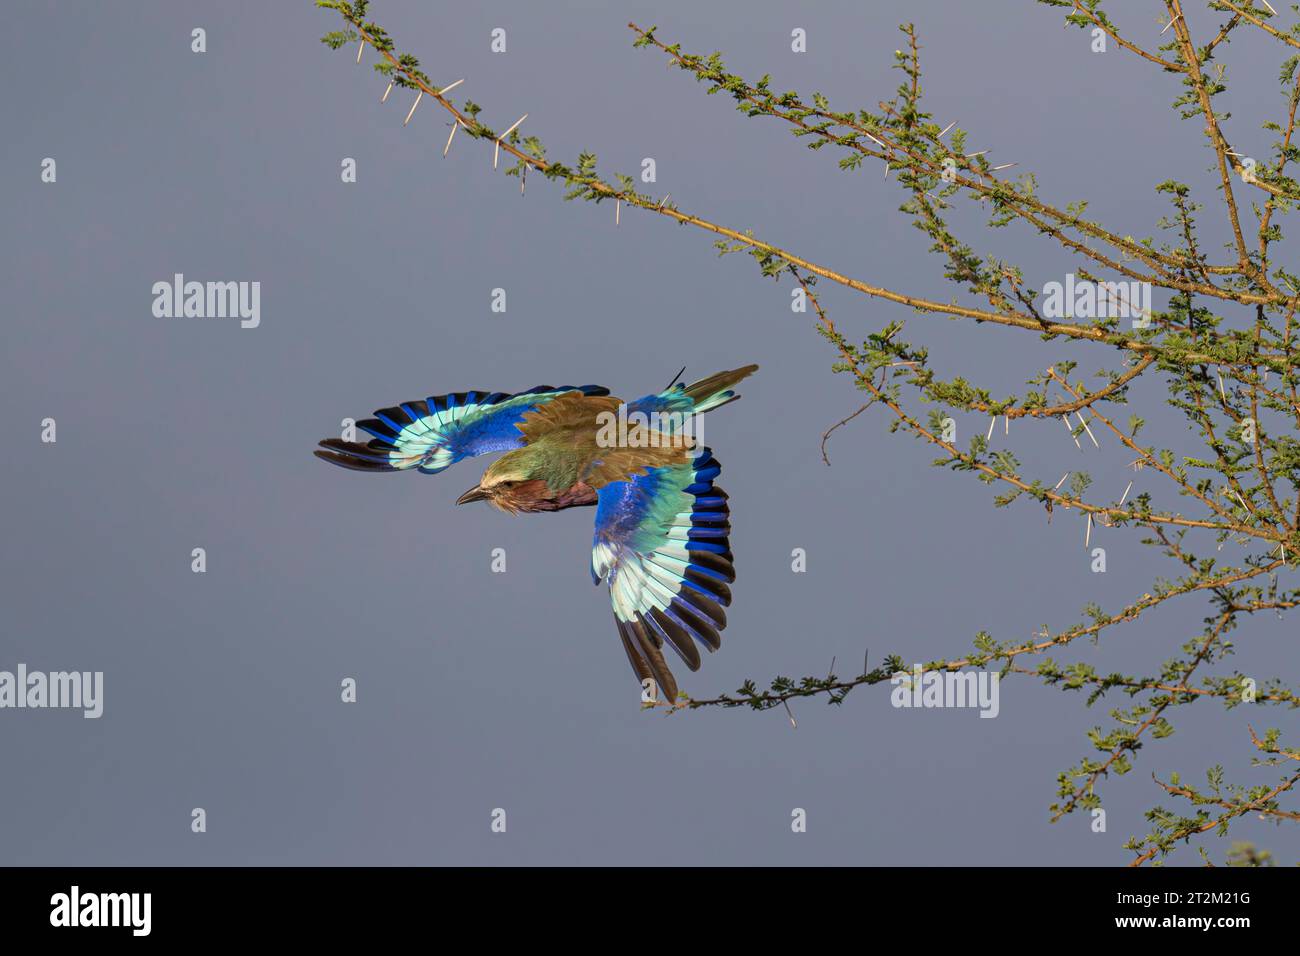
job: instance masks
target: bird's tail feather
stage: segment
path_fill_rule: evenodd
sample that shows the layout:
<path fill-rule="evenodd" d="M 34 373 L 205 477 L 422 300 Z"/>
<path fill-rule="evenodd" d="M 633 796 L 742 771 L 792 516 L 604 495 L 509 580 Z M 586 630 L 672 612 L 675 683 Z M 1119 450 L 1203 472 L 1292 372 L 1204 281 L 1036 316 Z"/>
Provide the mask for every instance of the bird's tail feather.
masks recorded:
<path fill-rule="evenodd" d="M 732 388 L 759 368 L 757 364 L 752 364 L 736 369 L 719 372 L 688 385 L 674 386 L 694 402 L 694 412 L 703 413 L 722 406 L 740 397 Z"/>

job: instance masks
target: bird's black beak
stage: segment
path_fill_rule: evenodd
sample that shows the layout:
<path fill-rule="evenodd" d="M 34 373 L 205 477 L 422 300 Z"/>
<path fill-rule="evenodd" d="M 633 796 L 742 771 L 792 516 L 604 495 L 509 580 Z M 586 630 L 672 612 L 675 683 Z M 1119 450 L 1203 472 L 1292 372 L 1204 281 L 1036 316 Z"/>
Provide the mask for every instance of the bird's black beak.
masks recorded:
<path fill-rule="evenodd" d="M 460 505 L 482 500 L 486 500 L 491 496 L 477 485 L 467 491 L 458 498 L 455 503 Z"/>

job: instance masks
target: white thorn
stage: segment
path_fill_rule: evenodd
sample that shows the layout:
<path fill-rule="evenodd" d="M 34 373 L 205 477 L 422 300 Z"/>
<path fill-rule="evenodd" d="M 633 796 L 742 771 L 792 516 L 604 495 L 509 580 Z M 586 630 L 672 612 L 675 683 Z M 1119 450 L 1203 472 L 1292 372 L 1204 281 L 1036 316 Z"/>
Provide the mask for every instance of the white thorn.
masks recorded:
<path fill-rule="evenodd" d="M 1090 512 L 1087 517 L 1087 522 L 1085 538 L 1085 549 L 1089 546 L 1092 527 L 1093 523 L 1092 515 Z"/>
<path fill-rule="evenodd" d="M 458 119 L 453 122 L 451 131 L 448 137 L 443 153 L 444 159 L 447 156 L 453 139 L 460 124 L 459 119 Z"/>
<path fill-rule="evenodd" d="M 362 55 L 366 44 L 364 39 L 359 44 L 356 60 L 356 64 L 360 64 L 362 59 Z"/>
<path fill-rule="evenodd" d="M 1123 494 L 1118 505 L 1122 506 L 1125 502 L 1130 491 L 1133 483 L 1134 482 L 1130 481 Z"/>
<path fill-rule="evenodd" d="M 1065 481 L 1069 476 L 1070 472 L 1066 472 L 1062 477 L 1055 486 L 1053 490 L 1058 490 Z"/>
<path fill-rule="evenodd" d="M 955 126 L 955 122 L 951 123 L 940 132 L 936 138 L 941 138 Z"/>
<path fill-rule="evenodd" d="M 521 197 L 524 193 L 526 182 L 526 175 L 528 167 L 525 163 L 521 171 Z"/>
<path fill-rule="evenodd" d="M 511 133 L 526 119 L 528 114 L 525 114 L 504 132 L 498 136 L 495 143 L 493 168 L 496 169 L 498 165 L 499 153 L 502 141 Z"/>
<path fill-rule="evenodd" d="M 891 169 L 891 166 L 888 162 L 885 167 L 884 174 L 884 178 L 888 178 L 889 173 Z"/>
<path fill-rule="evenodd" d="M 996 166 L 992 167 L 990 171 L 997 171 L 1013 167 L 1018 165 L 1018 163 L 1009 163 Z"/>
<path fill-rule="evenodd" d="M 394 81 L 390 80 L 390 82 L 387 87 L 381 99 L 381 104 L 386 102 L 394 87 Z"/>
<path fill-rule="evenodd" d="M 464 77 L 438 90 L 436 96 L 443 97 L 448 92 L 464 82 Z"/>
<path fill-rule="evenodd" d="M 527 119 L 528 114 L 525 114 L 498 137 L 499 140 L 503 140 L 513 132 L 521 125 L 523 121 Z"/>
<path fill-rule="evenodd" d="M 423 94 L 423 89 L 418 94 L 409 111 L 403 125 L 407 125 L 412 117 L 422 98 Z"/>
<path fill-rule="evenodd" d="M 996 423 L 996 416 L 992 416 L 990 424 L 986 437 L 986 442 L 990 441 L 993 430 Z"/>
<path fill-rule="evenodd" d="M 1061 418 L 1065 426 L 1070 433 L 1077 447 L 1082 448 L 1076 436 L 1073 435 L 1074 429 L 1070 424 L 1067 416 L 1064 413 Z"/>
<path fill-rule="evenodd" d="M 621 198 L 616 201 L 616 226 L 620 225 L 621 203 Z"/>
<path fill-rule="evenodd" d="M 965 158 L 973 158 L 985 155 L 992 150 L 987 149 L 980 151 L 966 154 Z"/>
<path fill-rule="evenodd" d="M 1222 400 L 1226 403 L 1227 402 L 1223 379 L 1221 373 L 1216 372 L 1220 392 Z"/>
<path fill-rule="evenodd" d="M 1277 12 L 1267 0 L 1259 0 L 1275 17 L 1279 14 Z"/>
<path fill-rule="evenodd" d="M 1009 416 L 1004 416 L 1004 434 L 1009 435 Z"/>
<path fill-rule="evenodd" d="M 658 208 L 662 210 L 671 194 L 666 194 L 660 202 Z"/>
<path fill-rule="evenodd" d="M 864 134 L 875 143 L 883 149 L 888 149 L 889 147 L 884 143 L 875 137 L 870 133 L 863 130 Z"/>
<path fill-rule="evenodd" d="M 1098 449 L 1099 448 L 1099 444 L 1083 416 L 1081 412 L 1077 413 L 1077 416 L 1088 435 Z"/>

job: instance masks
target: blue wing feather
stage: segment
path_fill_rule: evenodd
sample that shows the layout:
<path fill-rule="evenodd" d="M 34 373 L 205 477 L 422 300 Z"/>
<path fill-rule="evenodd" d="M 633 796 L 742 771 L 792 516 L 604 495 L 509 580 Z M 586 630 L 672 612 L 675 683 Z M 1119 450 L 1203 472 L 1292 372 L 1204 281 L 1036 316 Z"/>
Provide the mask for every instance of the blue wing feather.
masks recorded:
<path fill-rule="evenodd" d="M 730 527 L 727 495 L 712 484 L 721 469 L 706 448 L 693 462 L 652 469 L 643 475 L 605 485 L 598 493 L 591 571 L 594 582 L 607 581 L 616 620 L 634 670 L 640 677 L 649 672 L 661 677 L 655 655 L 666 640 L 693 671 L 701 661 L 695 641 L 714 651 L 726 622 L 722 608 L 731 603 L 728 583 L 735 579 L 728 539 Z M 651 647 L 628 638 L 629 634 L 650 640 Z"/>
<path fill-rule="evenodd" d="M 426 474 L 435 474 L 466 458 L 521 447 L 525 442 L 518 426 L 528 412 L 566 392 L 579 391 L 587 395 L 608 395 L 608 390 L 600 385 L 580 386 L 537 386 L 524 392 L 510 394 L 480 390 L 435 396 L 376 411 L 374 418 L 357 422 L 357 427 L 374 437 L 365 444 L 334 439 L 322 441 L 315 455 L 334 464 L 362 471 L 396 471 L 416 469 Z"/>

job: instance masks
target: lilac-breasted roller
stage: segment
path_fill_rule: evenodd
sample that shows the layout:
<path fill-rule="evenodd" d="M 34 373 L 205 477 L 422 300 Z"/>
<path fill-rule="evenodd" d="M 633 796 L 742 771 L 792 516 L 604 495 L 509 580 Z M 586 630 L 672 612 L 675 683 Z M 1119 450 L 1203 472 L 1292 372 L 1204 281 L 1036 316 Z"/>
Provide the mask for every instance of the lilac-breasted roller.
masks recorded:
<path fill-rule="evenodd" d="M 374 437 L 364 443 L 327 438 L 314 453 L 325 461 L 359 471 L 435 474 L 466 458 L 504 451 L 457 504 L 483 500 L 508 513 L 554 511 L 577 506 L 596 505 L 591 571 L 594 583 L 607 582 L 618 632 L 638 681 L 652 679 L 670 702 L 678 697 L 678 687 L 661 651 L 666 641 L 693 672 L 701 665 L 697 642 L 711 652 L 718 649 L 734 574 L 727 494 L 713 483 L 721 469 L 709 448 L 698 448 L 687 425 L 691 418 L 740 398 L 732 387 L 758 369 L 750 365 L 624 403 L 603 386 L 540 386 L 514 394 L 474 391 L 430 397 L 378 411 L 356 425 Z"/>

